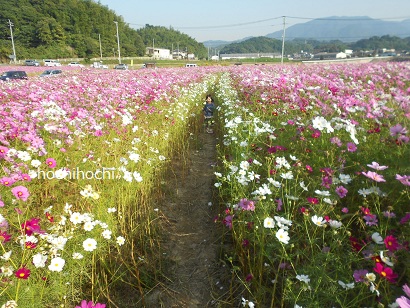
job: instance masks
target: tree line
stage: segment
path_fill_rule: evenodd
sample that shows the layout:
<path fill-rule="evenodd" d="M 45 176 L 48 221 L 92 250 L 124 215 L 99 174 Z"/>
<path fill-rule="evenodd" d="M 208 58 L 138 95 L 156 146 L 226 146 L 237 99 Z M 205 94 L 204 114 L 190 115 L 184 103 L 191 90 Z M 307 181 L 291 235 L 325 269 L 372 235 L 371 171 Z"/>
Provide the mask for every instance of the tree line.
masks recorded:
<path fill-rule="evenodd" d="M 285 42 L 284 51 L 285 54 L 289 54 L 300 53 L 301 51 L 309 53 L 330 52 L 338 52 L 350 49 L 357 52 L 364 51 L 376 51 L 384 48 L 393 49 L 397 51 L 410 51 L 410 37 L 404 39 L 394 36 L 385 35 L 380 37 L 376 36 L 366 39 L 362 39 L 358 41 L 349 43 L 338 40 L 326 41 L 321 41 L 309 39 L 296 39 Z M 282 50 L 282 41 L 277 39 L 265 37 L 256 37 L 243 41 L 229 44 L 220 49 L 220 54 L 241 53 L 280 53 Z"/>

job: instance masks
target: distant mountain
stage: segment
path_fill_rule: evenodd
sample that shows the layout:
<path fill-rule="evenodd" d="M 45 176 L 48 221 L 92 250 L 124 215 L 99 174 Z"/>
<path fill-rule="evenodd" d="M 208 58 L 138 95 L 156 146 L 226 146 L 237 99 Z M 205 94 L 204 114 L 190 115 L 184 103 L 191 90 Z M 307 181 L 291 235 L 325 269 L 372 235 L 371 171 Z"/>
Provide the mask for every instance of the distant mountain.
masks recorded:
<path fill-rule="evenodd" d="M 250 37 L 246 37 L 242 39 L 232 41 L 216 40 L 212 40 L 204 41 L 203 44 L 206 48 L 222 48 L 227 45 L 234 43 L 237 43 L 242 42 L 251 38 L 253 38 L 251 35 Z"/>
<path fill-rule="evenodd" d="M 351 42 L 372 37 L 373 36 L 380 36 L 387 35 L 396 36 L 401 38 L 410 37 L 410 19 L 402 21 L 387 21 L 371 18 L 366 16 L 348 17 L 333 16 L 331 17 L 317 19 L 304 23 L 291 26 L 285 29 L 285 39 L 290 40 L 298 38 L 305 39 L 311 39 L 323 41 L 339 40 L 345 42 Z M 283 31 L 277 31 L 266 35 L 267 37 L 271 38 L 282 39 Z"/>

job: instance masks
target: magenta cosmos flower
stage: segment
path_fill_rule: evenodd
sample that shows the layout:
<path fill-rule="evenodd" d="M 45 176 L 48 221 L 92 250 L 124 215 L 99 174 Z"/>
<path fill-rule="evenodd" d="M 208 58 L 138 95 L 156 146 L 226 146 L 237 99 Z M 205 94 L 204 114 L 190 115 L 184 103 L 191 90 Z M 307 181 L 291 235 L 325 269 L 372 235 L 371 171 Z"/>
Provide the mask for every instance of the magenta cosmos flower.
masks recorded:
<path fill-rule="evenodd" d="M 17 186 L 11 189 L 11 190 L 14 196 L 18 199 L 23 201 L 27 201 L 27 199 L 29 196 L 30 195 L 28 189 L 26 187 L 22 186 Z"/>
<path fill-rule="evenodd" d="M 15 272 L 15 276 L 20 279 L 28 279 L 28 276 L 29 278 L 31 272 L 30 271 L 30 270 L 24 267 L 23 267 L 19 269 Z"/>
<path fill-rule="evenodd" d="M 56 160 L 52 158 L 47 158 L 46 161 L 47 166 L 49 166 L 51 168 L 55 168 L 57 164 L 56 165 Z"/>
<path fill-rule="evenodd" d="M 95 304 L 91 301 L 87 302 L 86 300 L 82 300 L 80 304 L 80 306 L 76 306 L 75 308 L 105 308 L 106 306 L 105 304 L 97 303 L 94 305 Z"/>
<path fill-rule="evenodd" d="M 381 263 L 376 263 L 376 267 L 373 270 L 377 273 L 383 278 L 384 278 L 390 282 L 395 284 L 395 280 L 398 276 L 398 274 L 394 273 L 392 269 L 388 267 L 383 266 Z"/>
<path fill-rule="evenodd" d="M 29 236 L 33 234 L 34 233 L 40 233 L 38 234 L 44 233 L 43 229 L 42 231 L 39 224 L 40 219 L 38 218 L 32 218 L 32 219 L 25 221 L 21 226 L 24 231 L 24 235 L 25 234 Z"/>
<path fill-rule="evenodd" d="M 390 235 L 388 236 L 386 236 L 386 238 L 384 240 L 385 245 L 388 250 L 392 252 L 398 250 L 399 246 L 399 245 L 396 238 L 394 236 Z"/>

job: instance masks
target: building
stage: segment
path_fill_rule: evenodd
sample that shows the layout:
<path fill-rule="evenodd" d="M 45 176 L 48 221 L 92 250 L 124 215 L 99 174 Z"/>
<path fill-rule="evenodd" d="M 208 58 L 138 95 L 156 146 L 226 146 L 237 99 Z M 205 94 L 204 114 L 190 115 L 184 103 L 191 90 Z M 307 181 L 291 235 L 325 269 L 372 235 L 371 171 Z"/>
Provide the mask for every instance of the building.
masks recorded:
<path fill-rule="evenodd" d="M 171 52 L 169 49 L 157 48 L 150 47 L 146 47 L 146 54 L 154 59 L 172 59 Z"/>
<path fill-rule="evenodd" d="M 236 54 L 220 54 L 219 56 L 221 60 L 238 59 L 249 59 L 268 58 L 281 58 L 281 54 L 279 53 L 240 53 Z"/>

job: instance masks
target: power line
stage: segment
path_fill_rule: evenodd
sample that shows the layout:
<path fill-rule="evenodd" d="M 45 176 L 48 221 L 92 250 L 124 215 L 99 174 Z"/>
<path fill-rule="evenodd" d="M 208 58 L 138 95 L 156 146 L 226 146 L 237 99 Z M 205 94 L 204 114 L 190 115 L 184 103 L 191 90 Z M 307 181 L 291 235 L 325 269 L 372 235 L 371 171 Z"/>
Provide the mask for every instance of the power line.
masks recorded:
<path fill-rule="evenodd" d="M 366 21 L 389 20 L 401 20 L 410 18 L 410 16 L 394 17 L 386 17 L 374 19 L 372 18 L 319 18 L 307 17 L 285 16 L 280 16 L 278 17 L 274 17 L 266 19 L 246 22 L 242 23 L 229 24 L 214 26 L 171 26 L 172 28 L 179 29 L 185 29 L 183 30 L 189 29 L 193 30 L 193 29 L 197 30 L 204 29 L 214 29 L 234 27 L 253 24 L 262 23 L 268 21 L 276 20 L 284 18 L 284 17 L 292 19 L 314 20 L 337 21 Z M 146 26 L 143 24 L 137 24 L 129 23 L 129 25 L 138 26 Z"/>

